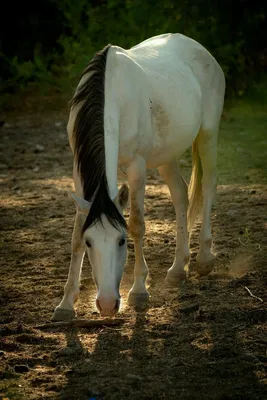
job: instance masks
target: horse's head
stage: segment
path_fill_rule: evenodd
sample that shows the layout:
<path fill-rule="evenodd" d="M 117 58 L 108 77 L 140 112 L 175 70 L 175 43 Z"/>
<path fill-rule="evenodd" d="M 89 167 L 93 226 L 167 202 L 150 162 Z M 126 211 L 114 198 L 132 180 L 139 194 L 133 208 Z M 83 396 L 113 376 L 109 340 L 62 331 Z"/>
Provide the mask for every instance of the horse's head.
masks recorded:
<path fill-rule="evenodd" d="M 127 238 L 126 231 L 122 228 L 116 228 L 110 223 L 105 215 L 102 215 L 101 220 L 92 225 L 84 231 L 83 236 L 84 242 L 92 268 L 92 272 L 98 291 L 96 299 L 96 305 L 102 316 L 113 316 L 118 312 L 120 305 L 120 296 L 119 289 L 122 276 L 127 257 Z M 128 186 L 124 184 L 120 189 L 118 194 L 114 202 L 121 213 L 122 213 L 128 202 L 129 192 Z M 90 203 L 72 194 L 71 196 L 75 202 L 79 212 L 87 216 L 90 209 Z"/>

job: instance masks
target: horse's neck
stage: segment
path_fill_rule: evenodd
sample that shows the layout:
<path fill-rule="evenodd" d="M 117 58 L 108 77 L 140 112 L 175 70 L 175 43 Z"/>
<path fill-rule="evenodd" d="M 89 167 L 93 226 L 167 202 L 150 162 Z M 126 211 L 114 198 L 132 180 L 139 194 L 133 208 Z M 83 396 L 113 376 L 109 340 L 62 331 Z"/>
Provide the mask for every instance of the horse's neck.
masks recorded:
<path fill-rule="evenodd" d="M 140 125 L 144 111 L 142 104 L 143 98 L 142 92 L 145 84 L 142 80 L 143 76 L 142 72 L 136 63 L 128 57 L 123 49 L 113 46 L 109 51 L 106 68 L 105 87 L 104 129 L 105 135 L 105 151 L 106 173 L 110 195 L 113 200 L 117 196 L 118 190 L 117 182 L 119 147 L 121 143 L 128 140 L 136 135 L 142 128 Z"/>
<path fill-rule="evenodd" d="M 114 200 L 118 194 L 117 177 L 118 162 L 119 142 L 119 121 L 117 113 L 113 112 L 112 114 L 106 114 L 104 118 L 104 129 L 105 153 L 106 175 L 108 184 L 109 192 L 111 199 Z"/>

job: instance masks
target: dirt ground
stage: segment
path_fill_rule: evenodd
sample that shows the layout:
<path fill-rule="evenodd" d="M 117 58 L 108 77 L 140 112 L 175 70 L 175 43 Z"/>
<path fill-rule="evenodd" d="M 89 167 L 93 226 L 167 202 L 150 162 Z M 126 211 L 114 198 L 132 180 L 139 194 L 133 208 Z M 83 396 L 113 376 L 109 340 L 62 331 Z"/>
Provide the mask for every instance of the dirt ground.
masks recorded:
<path fill-rule="evenodd" d="M 165 275 L 173 260 L 175 245 L 175 217 L 168 190 L 155 171 L 149 171 L 145 205 L 146 223 L 145 253 L 150 272 L 150 302 L 147 309 L 138 312 L 126 305 L 127 293 L 131 285 L 134 262 L 133 243 L 129 240 L 129 254 L 122 285 L 123 306 L 120 315 L 126 322 L 120 326 L 85 329 L 57 329 L 42 331 L 32 327 L 50 320 L 54 308 L 61 300 L 70 262 L 70 243 L 75 211 L 73 204 L 66 194 L 72 187 L 72 159 L 65 131 L 67 114 L 53 114 L 46 117 L 37 114 L 15 117 L 9 116 L 1 130 L 1 220 L 0 339 L 0 399 L 55 399 L 78 400 L 101 399 L 189 399 L 244 399 L 257 400 L 267 398 L 267 316 L 266 303 L 267 265 L 267 186 L 265 178 L 266 165 L 251 165 L 250 144 L 243 153 L 244 136 L 233 136 L 229 130 L 233 125 L 233 132 L 246 132 L 247 126 L 236 125 L 230 114 L 224 117 L 222 132 L 223 137 L 221 151 L 232 159 L 232 165 L 243 163 L 244 169 L 227 167 L 227 157 L 223 158 L 222 176 L 212 217 L 215 250 L 218 256 L 214 270 L 207 276 L 201 277 L 197 275 L 194 261 L 198 246 L 198 224 L 191 239 L 192 260 L 188 279 L 177 289 L 166 289 L 163 284 Z M 80 299 L 77 305 L 78 317 L 98 319 L 93 300 L 96 293 L 90 270 L 88 259 L 84 262 Z M 182 172 L 188 180 L 190 174 L 190 152 L 181 161 Z M 267 123 L 267 112 L 261 115 Z M 232 139 L 236 146 L 233 151 Z"/>

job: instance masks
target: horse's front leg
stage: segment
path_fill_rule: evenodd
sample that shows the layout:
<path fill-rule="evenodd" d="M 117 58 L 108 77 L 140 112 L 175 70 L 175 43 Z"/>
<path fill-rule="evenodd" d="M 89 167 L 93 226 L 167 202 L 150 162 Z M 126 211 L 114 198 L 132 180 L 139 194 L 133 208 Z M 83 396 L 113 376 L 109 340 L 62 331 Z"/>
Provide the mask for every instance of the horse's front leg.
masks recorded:
<path fill-rule="evenodd" d="M 140 157 L 138 157 L 130 164 L 127 170 L 127 176 L 130 188 L 130 206 L 129 229 L 131 235 L 134 241 L 135 257 L 134 279 L 134 283 L 129 293 L 128 302 L 130 305 L 139 306 L 146 302 L 149 298 L 149 294 L 146 288 L 146 279 L 148 274 L 148 270 L 143 251 L 143 238 L 145 233 L 144 210 L 144 201 L 146 177 L 146 163 L 144 159 Z"/>
<path fill-rule="evenodd" d="M 79 286 L 81 270 L 85 249 L 82 239 L 81 234 L 82 228 L 84 221 L 84 216 L 77 211 L 74 226 L 72 238 L 71 260 L 67 282 L 64 289 L 64 295 L 62 300 L 55 310 L 51 320 L 56 321 L 71 319 L 75 317 L 74 305 L 78 298 L 79 292 Z"/>

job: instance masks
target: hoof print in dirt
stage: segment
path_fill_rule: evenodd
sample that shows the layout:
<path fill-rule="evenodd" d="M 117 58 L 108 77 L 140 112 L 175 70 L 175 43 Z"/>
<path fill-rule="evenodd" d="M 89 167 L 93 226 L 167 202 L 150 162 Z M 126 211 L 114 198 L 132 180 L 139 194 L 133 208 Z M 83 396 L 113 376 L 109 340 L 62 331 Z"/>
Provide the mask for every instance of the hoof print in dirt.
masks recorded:
<path fill-rule="evenodd" d="M 66 321 L 74 319 L 76 315 L 75 312 L 76 311 L 65 309 L 55 309 L 55 310 L 51 319 L 53 322 L 62 321 Z"/>
<path fill-rule="evenodd" d="M 29 372 L 29 367 L 27 365 L 23 365 L 24 364 L 20 365 L 15 365 L 14 368 L 15 372 L 18 373 L 24 373 Z"/>
<path fill-rule="evenodd" d="M 132 374 L 130 374 L 130 373 L 126 375 L 125 378 L 130 381 L 135 382 L 142 381 L 143 379 L 142 377 L 138 375 Z"/>
<path fill-rule="evenodd" d="M 149 293 L 130 293 L 128 297 L 128 304 L 133 307 L 139 308 L 143 308 L 148 306 L 149 297 Z"/>

